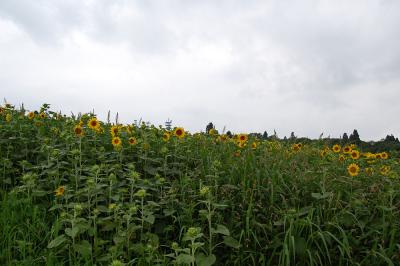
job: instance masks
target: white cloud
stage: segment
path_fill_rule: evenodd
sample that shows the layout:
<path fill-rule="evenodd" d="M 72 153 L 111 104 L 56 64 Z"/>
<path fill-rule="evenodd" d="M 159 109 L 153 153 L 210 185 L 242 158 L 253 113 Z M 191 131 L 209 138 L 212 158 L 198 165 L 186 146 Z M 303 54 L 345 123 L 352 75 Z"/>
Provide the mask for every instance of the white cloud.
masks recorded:
<path fill-rule="evenodd" d="M 68 112 L 89 111 L 93 108 L 104 118 L 108 110 L 118 111 L 123 120 L 129 122 L 141 117 L 156 124 L 162 124 L 168 117 L 178 124 L 193 130 L 201 130 L 212 120 L 221 130 L 224 125 L 234 131 L 267 131 L 271 134 L 275 128 L 280 136 L 289 135 L 292 130 L 299 136 L 317 137 L 322 131 L 326 135 L 337 136 L 357 128 L 363 139 L 380 138 L 390 133 L 400 136 L 400 129 L 396 121 L 400 108 L 395 99 L 400 97 L 400 52 L 397 48 L 400 44 L 400 2 L 395 1 L 319 1 L 124 1 L 31 1 L 3 0 L 0 6 L 0 93 L 14 103 L 22 102 L 35 109 L 43 102 L 51 103 L 55 108 Z"/>

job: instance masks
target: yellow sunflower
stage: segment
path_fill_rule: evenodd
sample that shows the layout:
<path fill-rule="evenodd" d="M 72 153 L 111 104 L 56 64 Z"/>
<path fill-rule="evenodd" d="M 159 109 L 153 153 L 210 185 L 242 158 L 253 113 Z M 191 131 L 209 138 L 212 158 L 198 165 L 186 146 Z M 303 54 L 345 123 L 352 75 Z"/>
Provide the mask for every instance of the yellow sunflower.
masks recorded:
<path fill-rule="evenodd" d="M 78 125 L 74 127 L 74 133 L 78 136 L 80 137 L 83 136 L 84 133 L 82 127 L 79 125 Z"/>
<path fill-rule="evenodd" d="M 252 143 L 252 148 L 253 150 L 257 148 L 257 143 L 255 142 Z"/>
<path fill-rule="evenodd" d="M 129 144 L 132 145 L 136 145 L 137 143 L 137 141 L 135 137 L 130 137 L 128 140 Z"/>
<path fill-rule="evenodd" d="M 92 117 L 88 122 L 87 124 L 89 128 L 93 129 L 91 130 L 96 130 L 97 132 L 98 128 L 99 130 L 100 124 L 96 117 Z"/>
<path fill-rule="evenodd" d="M 65 186 L 60 186 L 53 192 L 55 192 L 55 196 L 60 197 L 58 196 L 63 196 L 65 191 Z"/>
<path fill-rule="evenodd" d="M 293 144 L 292 146 L 292 150 L 296 152 L 300 150 L 301 146 L 300 146 L 297 144 Z"/>
<path fill-rule="evenodd" d="M 170 137 L 170 134 L 167 132 L 164 133 L 162 138 L 164 139 L 162 140 L 166 142 L 169 141 Z"/>
<path fill-rule="evenodd" d="M 120 131 L 118 126 L 116 125 L 115 125 L 111 127 L 110 132 L 112 136 L 113 137 L 114 137 L 118 136 L 119 132 Z"/>
<path fill-rule="evenodd" d="M 345 146 L 343 149 L 343 153 L 346 154 L 350 154 L 352 150 L 350 146 Z"/>
<path fill-rule="evenodd" d="M 113 137 L 112 141 L 112 145 L 117 148 L 118 147 L 120 147 L 122 143 L 121 139 L 118 137 Z"/>
<path fill-rule="evenodd" d="M 238 136 L 238 140 L 241 142 L 245 142 L 249 139 L 248 138 L 247 134 L 239 134 Z"/>
<path fill-rule="evenodd" d="M 379 153 L 381 154 L 381 158 L 384 159 L 388 159 L 389 156 L 387 152 L 381 152 L 383 153 Z"/>
<path fill-rule="evenodd" d="M 353 150 L 352 149 L 351 154 L 352 159 L 357 160 L 355 159 L 359 159 L 360 155 L 359 151 L 355 150 Z"/>
<path fill-rule="evenodd" d="M 380 172 L 382 175 L 386 175 L 385 176 L 389 174 L 390 170 L 390 166 L 383 166 L 380 168 Z"/>
<path fill-rule="evenodd" d="M 341 154 L 340 156 L 339 154 L 339 161 L 342 162 L 345 160 L 345 156 Z"/>
<path fill-rule="evenodd" d="M 12 120 L 12 116 L 9 112 L 6 116 L 6 121 L 9 122 Z"/>
<path fill-rule="evenodd" d="M 381 153 L 376 153 L 375 156 L 376 159 L 381 159 L 382 157 Z"/>
<path fill-rule="evenodd" d="M 213 128 L 211 129 L 210 129 L 208 133 L 210 134 L 208 135 L 217 135 L 218 133 L 219 132 L 215 129 Z"/>
<path fill-rule="evenodd" d="M 174 135 L 179 138 L 181 139 L 182 138 L 185 136 L 185 132 L 183 128 L 181 127 L 177 127 L 174 131 Z"/>
<path fill-rule="evenodd" d="M 325 157 L 327 153 L 327 151 L 325 150 L 321 150 L 320 152 L 320 156 L 323 157 Z"/>
<path fill-rule="evenodd" d="M 339 153 L 341 149 L 340 145 L 336 144 L 332 147 L 332 149 L 335 153 Z"/>
<path fill-rule="evenodd" d="M 347 169 L 349 174 L 351 175 L 349 176 L 357 176 L 359 173 L 360 168 L 359 167 L 357 164 L 353 163 L 349 165 Z"/>
<path fill-rule="evenodd" d="M 225 134 L 223 134 L 218 137 L 219 141 L 224 142 L 228 139 L 228 136 Z"/>
<path fill-rule="evenodd" d="M 373 168 L 369 167 L 365 168 L 365 173 L 368 175 L 372 175 L 373 173 Z"/>
<path fill-rule="evenodd" d="M 40 119 L 41 118 L 42 119 L 46 118 L 46 113 L 42 112 L 39 114 Z"/>
<path fill-rule="evenodd" d="M 34 119 L 35 115 L 35 113 L 34 112 L 30 112 L 28 113 L 28 117 L 30 120 Z"/>

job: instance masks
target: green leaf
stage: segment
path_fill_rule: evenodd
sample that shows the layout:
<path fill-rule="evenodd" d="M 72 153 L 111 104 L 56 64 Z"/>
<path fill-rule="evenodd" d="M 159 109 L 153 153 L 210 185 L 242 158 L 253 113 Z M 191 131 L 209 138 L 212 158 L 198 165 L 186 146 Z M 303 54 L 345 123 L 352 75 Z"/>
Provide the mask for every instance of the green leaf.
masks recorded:
<path fill-rule="evenodd" d="M 208 266 L 212 265 L 216 262 L 216 258 L 214 254 L 207 256 L 201 253 L 196 256 L 196 262 L 198 266 Z"/>
<path fill-rule="evenodd" d="M 192 256 L 185 254 L 179 254 L 181 255 L 177 256 L 176 261 L 178 264 L 192 264 L 190 263 L 194 262 L 194 259 L 192 257 Z"/>
<path fill-rule="evenodd" d="M 145 217 L 144 216 L 144 220 L 151 224 L 154 224 L 155 218 L 155 216 L 151 214 L 149 215 Z"/>
<path fill-rule="evenodd" d="M 55 248 L 59 246 L 67 240 L 64 235 L 61 235 L 59 236 L 54 239 L 48 244 L 47 248 L 52 249 L 50 248 Z"/>
<path fill-rule="evenodd" d="M 226 236 L 229 236 L 230 234 L 229 230 L 226 226 L 219 224 L 218 224 L 216 229 L 212 229 L 212 233 L 215 234 L 222 234 Z"/>
<path fill-rule="evenodd" d="M 91 244 L 86 240 L 84 240 L 74 245 L 74 247 L 75 251 L 79 253 L 83 256 L 85 257 L 89 257 L 91 255 L 92 249 Z"/>
<path fill-rule="evenodd" d="M 71 238 L 75 238 L 78 234 L 79 232 L 79 228 L 75 227 L 73 228 L 66 228 L 65 230 L 65 234 L 71 237 Z"/>
<path fill-rule="evenodd" d="M 224 240 L 223 243 L 228 246 L 236 249 L 240 248 L 241 245 L 240 244 L 238 241 L 230 236 L 224 236 Z"/>

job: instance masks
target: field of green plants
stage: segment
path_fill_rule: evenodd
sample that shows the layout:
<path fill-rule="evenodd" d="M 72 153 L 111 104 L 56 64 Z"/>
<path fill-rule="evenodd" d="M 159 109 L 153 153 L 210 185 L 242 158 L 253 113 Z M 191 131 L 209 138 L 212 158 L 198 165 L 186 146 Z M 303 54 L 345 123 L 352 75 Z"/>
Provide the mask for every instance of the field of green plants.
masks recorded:
<path fill-rule="evenodd" d="M 337 143 L 333 147 L 321 139 L 300 144 L 295 141 L 260 141 L 244 133 L 229 137 L 213 129 L 206 133 L 191 134 L 181 127 L 169 129 L 141 124 L 121 125 L 116 122 L 99 121 L 94 114 L 67 116 L 52 112 L 46 104 L 36 111 L 29 111 L 9 105 L 0 108 L 0 265 L 285 265 L 400 265 L 400 174 L 399 154 L 391 151 L 372 153 L 360 150 L 356 145 Z"/>

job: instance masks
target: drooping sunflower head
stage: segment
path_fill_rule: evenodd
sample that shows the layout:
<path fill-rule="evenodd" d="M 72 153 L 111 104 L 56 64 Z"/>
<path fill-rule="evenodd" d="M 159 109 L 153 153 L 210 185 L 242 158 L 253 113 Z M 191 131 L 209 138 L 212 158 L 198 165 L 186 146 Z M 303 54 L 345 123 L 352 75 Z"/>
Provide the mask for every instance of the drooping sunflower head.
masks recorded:
<path fill-rule="evenodd" d="M 300 150 L 301 146 L 300 146 L 297 144 L 293 144 L 292 146 L 292 150 L 296 152 Z"/>
<path fill-rule="evenodd" d="M 9 122 L 12 120 L 12 115 L 9 113 L 7 113 L 6 117 L 6 121 Z"/>
<path fill-rule="evenodd" d="M 112 141 L 112 145 L 116 148 L 120 147 L 122 143 L 121 139 L 118 137 L 113 137 Z"/>
<path fill-rule="evenodd" d="M 222 142 L 225 142 L 228 138 L 229 137 L 225 134 L 223 134 L 219 136 L 219 140 Z"/>
<path fill-rule="evenodd" d="M 349 165 L 347 169 L 349 174 L 351 175 L 349 176 L 357 176 L 359 173 L 360 168 L 359 167 L 357 164 L 353 163 Z"/>
<path fill-rule="evenodd" d="M 164 133 L 162 138 L 164 139 L 162 140 L 166 142 L 169 141 L 170 137 L 170 134 L 167 132 Z"/>
<path fill-rule="evenodd" d="M 185 136 L 185 132 L 183 128 L 181 127 L 177 127 L 176 129 L 175 127 L 174 134 L 175 136 L 181 139 L 182 138 Z"/>
<path fill-rule="evenodd" d="M 110 132 L 112 136 L 113 137 L 114 137 L 118 136 L 119 132 L 120 131 L 119 126 L 115 125 L 111 127 Z"/>
<path fill-rule="evenodd" d="M 343 153 L 346 154 L 350 154 L 352 150 L 350 146 L 345 146 L 343 149 Z"/>
<path fill-rule="evenodd" d="M 352 159 L 356 160 L 360 158 L 360 152 L 356 150 L 352 150 L 351 153 L 351 155 Z"/>
<path fill-rule="evenodd" d="M 211 128 L 208 133 L 210 134 L 208 135 L 217 135 L 218 133 L 218 131 L 216 129 L 212 128 Z"/>
<path fill-rule="evenodd" d="M 369 167 L 365 168 L 365 173 L 368 175 L 372 175 L 373 173 L 373 168 Z"/>
<path fill-rule="evenodd" d="M 386 175 L 385 176 L 389 174 L 390 170 L 390 166 L 383 166 L 380 168 L 380 172 L 382 175 Z"/>
<path fill-rule="evenodd" d="M 339 153 L 341 149 L 340 145 L 336 144 L 332 147 L 332 149 L 335 153 Z"/>
<path fill-rule="evenodd" d="M 100 126 L 100 124 L 96 117 L 92 117 L 88 122 L 87 124 L 89 128 L 93 129 L 91 130 L 95 130 L 97 131 Z"/>
<path fill-rule="evenodd" d="M 136 145 L 137 143 L 137 141 L 135 137 L 130 137 L 128 140 L 129 144 L 132 145 Z"/>
<path fill-rule="evenodd" d="M 58 196 L 63 196 L 65 192 L 65 186 L 60 186 L 53 192 L 55 192 L 55 196 L 60 197 Z"/>
<path fill-rule="evenodd" d="M 84 133 L 82 127 L 79 125 L 78 125 L 74 127 L 74 132 L 77 136 L 82 137 Z"/>
<path fill-rule="evenodd" d="M 34 119 L 35 115 L 35 113 L 34 112 L 30 112 L 28 113 L 28 117 L 30 120 Z"/>
<path fill-rule="evenodd" d="M 257 147 L 257 144 L 258 143 L 254 142 L 252 144 L 252 148 L 254 151 Z"/>

